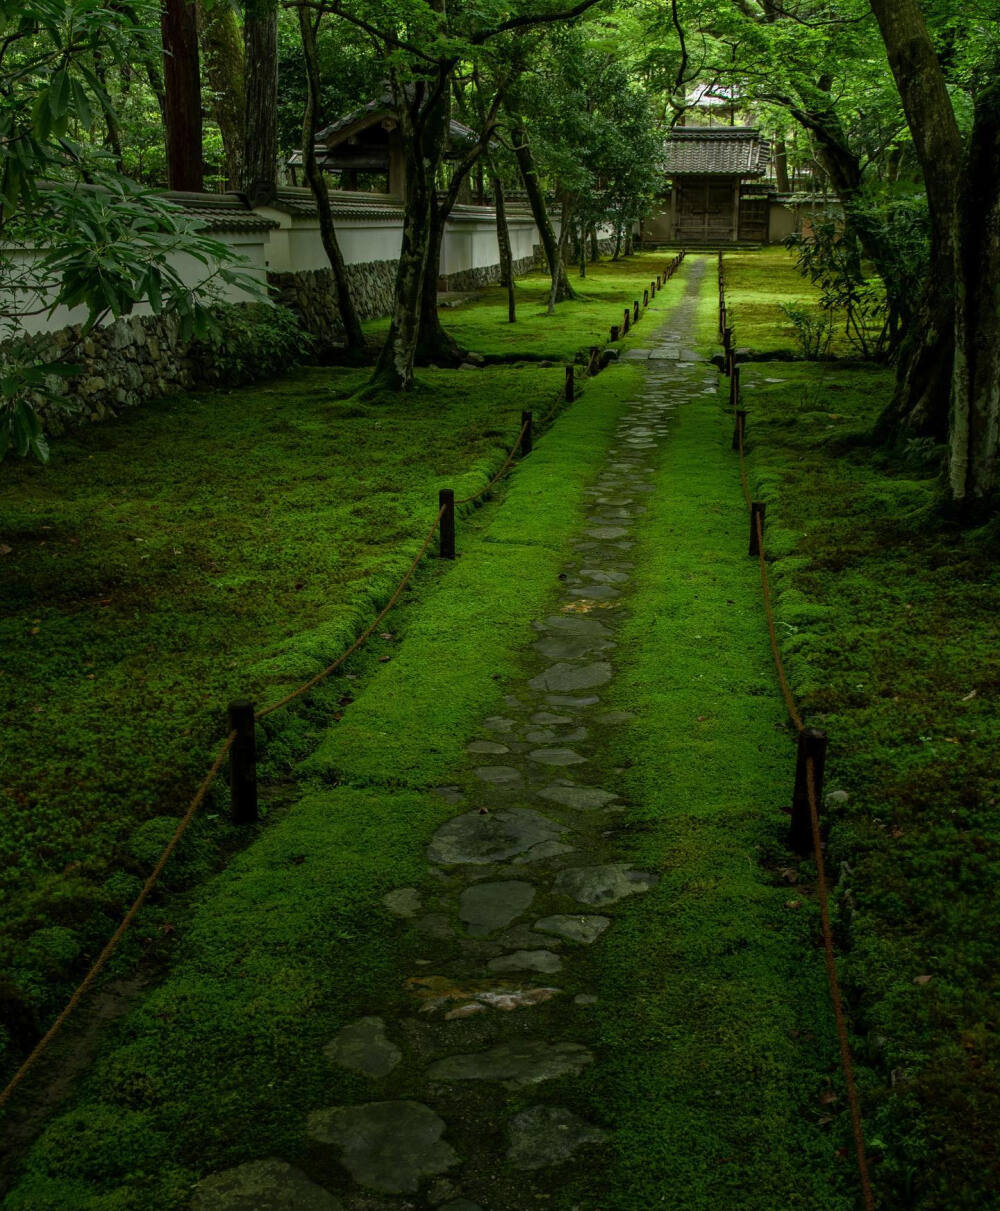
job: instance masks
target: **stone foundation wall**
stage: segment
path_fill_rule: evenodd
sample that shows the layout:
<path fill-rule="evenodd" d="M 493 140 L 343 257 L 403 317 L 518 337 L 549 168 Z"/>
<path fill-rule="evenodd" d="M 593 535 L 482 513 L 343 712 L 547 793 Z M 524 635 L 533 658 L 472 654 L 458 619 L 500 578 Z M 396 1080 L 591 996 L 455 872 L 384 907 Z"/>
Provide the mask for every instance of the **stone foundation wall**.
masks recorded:
<path fill-rule="evenodd" d="M 163 396 L 198 387 L 250 381 L 276 373 L 294 362 L 301 351 L 301 335 L 290 320 L 269 325 L 265 356 L 251 356 L 251 351 L 260 347 L 256 327 L 265 309 L 237 305 L 223 308 L 224 341 L 221 347 L 181 336 L 179 320 L 173 315 L 125 318 L 83 335 L 80 325 L 24 338 L 16 344 L 17 357 L 45 363 L 60 361 L 80 367 L 80 374 L 67 378 L 52 375 L 46 385 L 59 404 L 38 393 L 31 399 L 48 434 L 59 435 L 72 425 L 109 419 L 120 411 Z"/>
<path fill-rule="evenodd" d="M 289 309 L 297 316 L 302 327 L 314 337 L 317 343 L 315 352 L 319 356 L 342 344 L 344 331 L 336 298 L 336 286 L 332 270 L 327 268 L 289 273 L 268 273 L 268 283 L 274 290 L 276 300 Z M 346 265 L 354 305 L 362 321 L 391 314 L 398 261 L 385 261 Z"/>
<path fill-rule="evenodd" d="M 499 282 L 501 274 L 500 264 L 474 268 L 439 277 L 439 289 L 443 291 L 471 291 Z M 535 268 L 537 263 L 537 256 L 535 252 L 532 255 L 513 260 L 514 276 L 519 276 Z"/>

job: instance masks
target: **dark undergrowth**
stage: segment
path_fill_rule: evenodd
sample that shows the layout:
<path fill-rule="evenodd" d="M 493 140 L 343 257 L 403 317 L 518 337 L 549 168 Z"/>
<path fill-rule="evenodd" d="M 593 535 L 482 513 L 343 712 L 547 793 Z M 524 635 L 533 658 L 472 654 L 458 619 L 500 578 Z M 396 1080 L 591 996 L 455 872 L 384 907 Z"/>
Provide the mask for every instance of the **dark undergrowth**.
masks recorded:
<path fill-rule="evenodd" d="M 790 675 L 809 721 L 830 733 L 826 821 L 837 886 L 837 926 L 879 1206 L 957 1211 L 1000 1206 L 1000 995 L 1000 944 L 995 924 L 1000 870 L 1000 812 L 996 752 L 1000 723 L 996 608 L 1000 595 L 998 527 L 959 530 L 937 510 L 939 450 L 918 441 L 889 457 L 867 436 L 887 397 L 890 377 L 884 371 L 784 364 L 745 369 L 751 492 L 768 503 L 767 541 L 777 593 L 778 623 Z"/>

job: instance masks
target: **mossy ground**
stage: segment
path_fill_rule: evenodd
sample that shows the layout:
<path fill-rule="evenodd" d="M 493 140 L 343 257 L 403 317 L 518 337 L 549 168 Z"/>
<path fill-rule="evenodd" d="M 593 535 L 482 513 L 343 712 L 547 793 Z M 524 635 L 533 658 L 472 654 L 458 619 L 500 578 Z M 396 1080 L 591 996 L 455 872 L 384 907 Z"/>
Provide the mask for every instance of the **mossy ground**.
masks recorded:
<path fill-rule="evenodd" d="M 294 1161 L 304 1147 L 302 1124 L 307 1111 L 330 1099 L 330 1073 L 316 1058 L 336 1029 L 374 1007 L 400 985 L 410 955 L 379 900 L 386 890 L 422 877 L 427 836 L 454 810 L 428 788 L 460 759 L 471 722 L 500 708 L 505 683 L 556 580 L 565 544 L 578 522 L 582 489 L 595 473 L 637 372 L 623 365 L 588 383 L 584 397 L 564 413 L 511 480 L 503 502 L 461 519 L 456 564 L 430 564 L 393 620 L 396 656 L 384 665 L 377 645 L 351 666 L 361 691 L 308 769 L 314 777 L 291 808 L 201 891 L 185 924 L 170 936 L 176 952 L 169 977 L 117 1030 L 88 1078 L 74 1109 L 55 1120 L 29 1156 L 25 1176 L 3 1206 L 21 1210 L 183 1208 L 197 1175 L 253 1155 L 282 1155 Z M 351 1079 L 339 1077 L 337 1098 L 352 1096 Z"/>
<path fill-rule="evenodd" d="M 497 468 L 520 425 L 521 411 L 547 414 L 563 383 L 563 369 L 529 364 L 458 372 L 422 369 L 415 394 L 365 407 L 349 399 L 365 380 L 367 370 L 305 369 L 265 385 L 170 398 L 57 440 L 49 467 L 6 463 L 0 487 L 0 543 L 5 576 L 0 591 L 0 706 L 6 739 L 0 761 L 0 1071 L 9 1071 L 57 1010 L 136 892 L 207 766 L 230 699 L 269 700 L 320 669 L 350 642 L 397 582 L 434 515 L 440 486 L 468 496 Z M 517 288 L 526 301 L 517 325 L 508 325 L 488 292 L 480 303 L 443 313 L 445 325 L 472 334 L 484 354 L 543 349 L 564 360 L 596 341 L 618 315 L 618 304 L 664 267 L 661 257 L 592 265 L 586 299 L 543 314 L 544 277 L 530 274 Z M 269 721 L 263 774 L 280 781 L 312 746 L 344 694 L 343 685 Z M 225 788 L 220 786 L 163 879 L 167 889 L 192 885 L 240 838 L 225 823 Z M 127 948 L 127 962 L 160 942 L 155 911 Z"/>
<path fill-rule="evenodd" d="M 752 494 L 768 501 L 768 543 L 778 595 L 778 618 L 791 681 L 811 721 L 829 732 L 828 786 L 848 790 L 849 801 L 827 808 L 830 852 L 839 875 L 837 928 L 845 953 L 841 969 L 856 1031 L 856 1046 L 880 1207 L 955 1209 L 996 1207 L 1000 1185 L 1000 1077 L 995 1040 L 1000 1027 L 996 911 L 1000 857 L 996 740 L 1000 727 L 996 602 L 1000 599 L 997 527 L 963 531 L 943 519 L 937 507 L 939 453 L 919 442 L 891 460 L 867 438 L 890 390 L 890 371 L 766 363 L 745 369 Z"/>

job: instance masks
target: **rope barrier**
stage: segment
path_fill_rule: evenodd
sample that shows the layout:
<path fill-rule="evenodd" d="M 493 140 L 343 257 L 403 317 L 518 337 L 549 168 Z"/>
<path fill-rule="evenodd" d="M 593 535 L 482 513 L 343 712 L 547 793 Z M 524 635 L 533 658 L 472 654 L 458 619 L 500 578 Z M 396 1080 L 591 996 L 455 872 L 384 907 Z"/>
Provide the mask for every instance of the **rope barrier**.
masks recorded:
<path fill-rule="evenodd" d="M 135 900 L 94 963 L 57 1017 L 0 1094 L 0 1107 L 6 1104 L 15 1090 L 38 1061 L 83 999 L 109 960 L 156 884 L 174 850 L 197 814 L 237 738 L 237 733 L 234 729 L 225 738 L 205 778 L 192 798 L 175 831 Z M 283 697 L 254 712 L 254 720 L 260 720 L 303 696 L 343 665 L 347 659 L 362 647 L 397 603 L 428 549 L 446 511 L 446 507 L 441 507 L 413 560 L 386 604 L 370 624 L 344 652 L 317 674 Z M 509 470 L 532 422 L 529 418 L 524 421 L 507 458 L 499 470 L 481 490 L 453 503 L 459 505 L 472 503 L 487 494 Z M 566 399 L 561 391 L 540 425 L 546 425 Z M 669 277 L 683 259 L 683 250 L 670 270 Z"/>
<path fill-rule="evenodd" d="M 842 1069 L 848 1098 L 859 1180 L 866 1211 L 875 1211 L 875 1202 L 870 1180 L 860 1105 L 843 1003 L 837 974 L 817 798 L 815 761 L 811 755 L 806 758 L 806 780 L 813 848 L 817 871 L 817 892 L 820 906 L 825 962 L 829 989 L 834 1011 Z M 773 659 L 779 683 L 788 713 L 797 733 L 802 733 L 805 727 L 790 686 L 779 647 L 766 562 L 762 517 L 758 511 L 754 516 L 764 607 Z M 752 506 L 746 470 L 743 426 L 737 423 L 741 482 L 748 509 Z"/>
<path fill-rule="evenodd" d="M 189 827 L 221 770 L 238 735 L 234 729 L 224 740 L 205 778 L 192 798 L 177 828 L 161 854 L 140 892 L 100 954 L 57 1017 L 0 1094 L 0 1109 L 4 1106 L 62 1029 L 108 962 L 157 882 L 178 843 Z M 446 510 L 443 506 L 438 512 L 419 549 L 390 598 L 374 619 L 346 650 L 317 674 L 283 697 L 254 712 L 254 720 L 262 719 L 306 694 L 342 666 L 347 659 L 362 647 L 397 603 L 431 544 Z M 531 422 L 525 419 L 509 454 L 501 468 L 481 491 L 454 503 L 463 504 L 471 503 L 487 493 L 510 468 Z M 541 423 L 545 425 L 555 414 L 564 399 L 561 392 Z"/>
<path fill-rule="evenodd" d="M 217 777 L 236 738 L 235 731 L 230 733 L 223 742 L 205 778 L 192 798 L 175 831 L 131 907 L 61 1012 L 0 1094 L 0 1108 L 7 1102 L 17 1087 L 41 1057 L 88 991 L 95 980 L 107 963 L 158 880 L 175 848 L 192 822 L 210 787 Z"/>

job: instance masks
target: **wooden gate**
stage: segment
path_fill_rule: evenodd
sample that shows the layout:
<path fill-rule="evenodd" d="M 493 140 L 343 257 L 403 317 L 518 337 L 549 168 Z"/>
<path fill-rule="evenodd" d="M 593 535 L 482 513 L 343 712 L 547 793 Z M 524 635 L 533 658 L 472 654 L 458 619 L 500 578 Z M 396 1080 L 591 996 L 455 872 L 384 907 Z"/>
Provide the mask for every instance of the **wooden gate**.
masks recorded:
<path fill-rule="evenodd" d="M 734 233 L 734 181 L 723 178 L 693 177 L 679 177 L 673 182 L 677 193 L 675 219 L 675 240 L 697 242 L 732 242 Z"/>
<path fill-rule="evenodd" d="M 744 197 L 740 199 L 739 236 L 741 242 L 756 243 L 765 243 L 768 235 L 768 202 L 766 198 L 750 198 Z"/>

